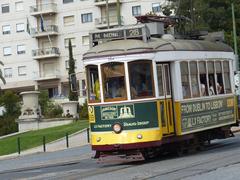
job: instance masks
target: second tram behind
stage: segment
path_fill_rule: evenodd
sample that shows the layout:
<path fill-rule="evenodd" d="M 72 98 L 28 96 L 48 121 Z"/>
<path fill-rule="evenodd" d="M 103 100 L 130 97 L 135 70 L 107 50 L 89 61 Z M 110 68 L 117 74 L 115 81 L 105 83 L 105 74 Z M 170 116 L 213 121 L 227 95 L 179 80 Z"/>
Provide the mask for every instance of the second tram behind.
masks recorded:
<path fill-rule="evenodd" d="M 175 39 L 167 35 L 160 37 L 153 37 L 145 24 L 140 25 L 102 31 L 90 34 L 92 44 L 96 44 L 84 56 L 84 64 L 86 68 L 88 89 L 88 106 L 90 126 L 90 137 L 92 149 L 96 151 L 96 157 L 101 159 L 109 157 L 115 157 L 140 160 L 154 156 L 157 152 L 188 148 L 192 145 L 199 144 L 218 138 L 226 138 L 232 136 L 231 127 L 237 123 L 237 102 L 234 94 L 233 69 L 234 53 L 229 46 L 221 42 L 201 40 L 187 40 Z"/>

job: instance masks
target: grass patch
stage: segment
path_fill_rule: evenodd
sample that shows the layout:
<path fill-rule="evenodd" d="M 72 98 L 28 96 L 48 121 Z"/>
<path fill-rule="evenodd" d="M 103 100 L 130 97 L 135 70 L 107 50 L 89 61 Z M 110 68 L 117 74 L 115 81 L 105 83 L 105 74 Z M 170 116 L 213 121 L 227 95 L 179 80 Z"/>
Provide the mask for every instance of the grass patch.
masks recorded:
<path fill-rule="evenodd" d="M 0 156 L 17 152 L 17 138 L 20 137 L 21 147 L 21 151 L 42 145 L 44 135 L 46 139 L 46 143 L 56 140 L 65 136 L 67 134 L 65 133 L 71 134 L 88 127 L 89 125 L 88 121 L 86 120 L 80 120 L 67 125 L 38 130 L 36 131 L 31 131 L 17 135 L 9 137 L 2 139 L 0 139 Z"/>

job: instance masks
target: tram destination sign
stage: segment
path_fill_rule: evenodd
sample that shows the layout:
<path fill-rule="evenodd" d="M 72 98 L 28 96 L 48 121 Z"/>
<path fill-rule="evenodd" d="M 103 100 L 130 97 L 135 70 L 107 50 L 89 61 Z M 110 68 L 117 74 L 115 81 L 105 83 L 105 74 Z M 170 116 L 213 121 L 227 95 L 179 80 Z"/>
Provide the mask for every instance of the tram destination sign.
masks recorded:
<path fill-rule="evenodd" d="M 234 123 L 235 119 L 234 104 L 234 97 L 227 97 L 229 98 L 224 98 L 212 100 L 199 101 L 195 102 L 190 102 L 182 103 L 181 106 L 181 127 L 182 133 L 196 132 L 196 131 L 213 127 L 216 127 L 220 125 Z"/>
<path fill-rule="evenodd" d="M 105 39 L 105 40 L 118 39 L 123 39 L 137 37 L 142 37 L 143 33 L 142 28 L 134 28 L 132 29 L 117 30 L 113 31 L 100 32 L 94 33 L 92 34 L 93 42 L 97 42 L 97 41 Z"/>

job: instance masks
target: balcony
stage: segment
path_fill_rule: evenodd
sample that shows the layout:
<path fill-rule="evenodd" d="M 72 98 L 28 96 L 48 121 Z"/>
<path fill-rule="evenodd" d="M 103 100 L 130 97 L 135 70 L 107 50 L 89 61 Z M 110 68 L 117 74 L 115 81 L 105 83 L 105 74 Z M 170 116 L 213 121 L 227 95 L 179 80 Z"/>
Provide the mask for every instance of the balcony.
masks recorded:
<path fill-rule="evenodd" d="M 38 59 L 54 58 L 59 57 L 60 55 L 59 48 L 55 47 L 50 47 L 48 48 L 44 48 L 40 49 L 32 50 L 32 53 L 33 59 L 40 60 Z"/>
<path fill-rule="evenodd" d="M 106 0 L 95 0 L 94 3 L 95 6 L 105 6 L 106 4 Z M 110 5 L 111 4 L 116 4 L 117 2 L 117 0 L 108 0 L 108 4 Z M 122 0 L 119 0 L 120 3 L 122 3 Z"/>
<path fill-rule="evenodd" d="M 31 33 L 32 37 L 37 38 L 49 36 L 58 35 L 58 26 L 54 25 L 50 25 L 46 26 L 42 27 L 44 28 L 38 27 L 40 28 L 33 28 L 31 29 Z"/>
<path fill-rule="evenodd" d="M 108 23 L 107 25 L 107 17 L 103 17 L 99 18 L 96 18 L 95 21 L 95 26 L 98 28 L 103 28 L 107 27 Z M 109 26 L 118 26 L 118 20 L 117 16 L 109 16 Z M 121 24 L 119 25 L 123 25 L 123 18 L 121 15 L 120 19 L 121 17 Z"/>
<path fill-rule="evenodd" d="M 38 16 L 46 14 L 53 14 L 57 13 L 57 4 L 53 3 L 48 3 L 50 4 L 42 4 L 35 6 L 30 6 L 30 14 L 33 16 Z"/>
<path fill-rule="evenodd" d="M 47 74 L 43 72 L 41 73 L 37 72 L 33 72 L 33 80 L 38 81 L 52 80 L 56 80 L 60 79 L 61 75 L 60 77 L 60 71 L 56 69 L 54 70 L 50 73 Z"/>

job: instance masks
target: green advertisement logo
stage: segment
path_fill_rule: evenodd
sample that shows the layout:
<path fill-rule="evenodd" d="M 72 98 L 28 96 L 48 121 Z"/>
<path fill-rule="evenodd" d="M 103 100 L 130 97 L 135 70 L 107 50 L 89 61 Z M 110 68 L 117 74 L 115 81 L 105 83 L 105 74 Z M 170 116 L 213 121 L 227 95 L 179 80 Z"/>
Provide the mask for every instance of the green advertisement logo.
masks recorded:
<path fill-rule="evenodd" d="M 123 105 L 107 106 L 101 107 L 101 119 L 104 120 L 121 119 L 128 119 L 135 118 L 135 109 L 133 104 Z"/>

